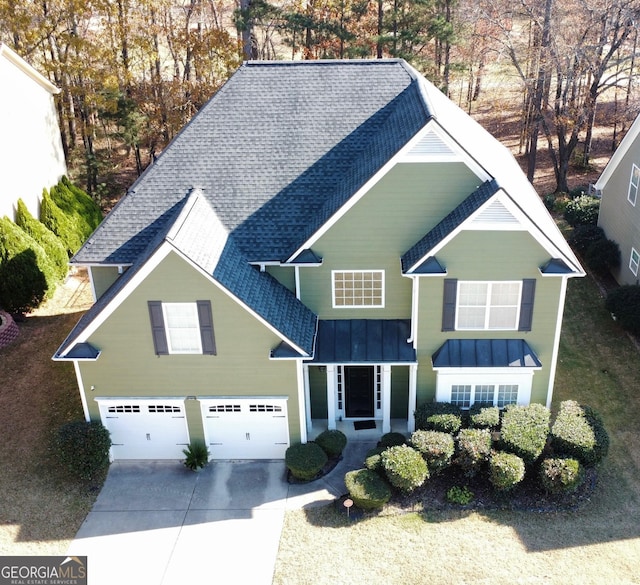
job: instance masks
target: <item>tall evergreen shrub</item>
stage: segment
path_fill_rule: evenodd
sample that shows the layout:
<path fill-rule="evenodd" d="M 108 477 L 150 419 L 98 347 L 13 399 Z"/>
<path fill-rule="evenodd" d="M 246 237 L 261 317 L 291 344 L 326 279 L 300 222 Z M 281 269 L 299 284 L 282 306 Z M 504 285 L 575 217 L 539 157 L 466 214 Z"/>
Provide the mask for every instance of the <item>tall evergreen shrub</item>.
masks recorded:
<path fill-rule="evenodd" d="M 78 230 L 74 220 L 67 215 L 56 203 L 48 191 L 44 188 L 41 204 L 41 210 L 40 214 L 42 223 L 55 234 L 59 237 L 66 249 L 69 256 L 75 254 L 79 249 L 84 241 Z"/>

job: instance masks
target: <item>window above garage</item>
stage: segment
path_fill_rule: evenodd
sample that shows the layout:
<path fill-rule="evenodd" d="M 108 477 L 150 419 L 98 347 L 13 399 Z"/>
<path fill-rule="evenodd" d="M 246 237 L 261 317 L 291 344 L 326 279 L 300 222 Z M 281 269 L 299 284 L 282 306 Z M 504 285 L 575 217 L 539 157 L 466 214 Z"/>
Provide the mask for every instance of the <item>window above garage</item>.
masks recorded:
<path fill-rule="evenodd" d="M 210 301 L 182 302 L 173 302 L 149 301 L 148 305 L 155 351 L 157 355 L 193 354 L 216 355 L 211 305 Z"/>

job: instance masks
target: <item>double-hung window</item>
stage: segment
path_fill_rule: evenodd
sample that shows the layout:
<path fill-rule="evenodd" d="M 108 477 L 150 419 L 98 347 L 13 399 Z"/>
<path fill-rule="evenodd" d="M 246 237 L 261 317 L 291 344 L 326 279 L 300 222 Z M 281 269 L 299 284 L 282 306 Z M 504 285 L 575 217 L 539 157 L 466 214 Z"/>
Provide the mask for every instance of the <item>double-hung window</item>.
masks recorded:
<path fill-rule="evenodd" d="M 480 281 L 458 281 L 456 316 L 456 330 L 514 330 L 518 328 L 522 282 L 517 281 L 484 282 Z"/>
<path fill-rule="evenodd" d="M 154 348 L 157 355 L 178 354 L 197 354 L 216 355 L 216 347 L 213 326 L 211 304 L 208 300 L 192 302 L 171 302 L 149 301 L 148 304 Z"/>
<path fill-rule="evenodd" d="M 638 271 L 640 264 L 640 255 L 636 249 L 632 247 L 630 256 L 629 267 L 633 274 L 636 276 L 638 275 Z"/>
<path fill-rule="evenodd" d="M 364 270 L 342 271 L 333 270 L 332 276 L 333 308 L 384 308 L 384 270 Z"/>
<path fill-rule="evenodd" d="M 628 200 L 634 207 L 636 204 L 638 191 L 640 184 L 640 167 L 633 163 L 628 193 Z"/>

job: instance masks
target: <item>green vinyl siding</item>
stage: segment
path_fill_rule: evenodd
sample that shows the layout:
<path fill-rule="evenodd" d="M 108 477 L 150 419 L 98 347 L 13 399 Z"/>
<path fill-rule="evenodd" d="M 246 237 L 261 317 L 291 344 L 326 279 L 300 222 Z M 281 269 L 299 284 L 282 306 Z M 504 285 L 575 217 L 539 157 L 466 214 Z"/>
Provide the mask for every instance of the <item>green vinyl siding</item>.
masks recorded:
<path fill-rule="evenodd" d="M 91 336 L 88 341 L 103 352 L 96 362 L 80 362 L 83 383 L 88 396 L 88 404 L 92 418 L 99 418 L 98 406 L 91 396 L 145 397 L 150 396 L 287 396 L 291 443 L 300 439 L 296 363 L 290 360 L 269 360 L 269 351 L 280 343 L 280 338 L 218 287 L 172 252 L 118 307 L 113 313 Z M 168 302 L 193 302 L 200 300 L 211 300 L 217 352 L 215 356 L 190 354 L 155 356 L 147 305 L 148 300 Z M 193 439 L 203 430 L 196 409 L 200 402 L 188 400 L 188 418 Z"/>
<path fill-rule="evenodd" d="M 546 252 L 528 232 L 520 231 L 497 232 L 493 231 L 462 231 L 438 253 L 438 258 L 447 269 L 447 278 L 488 281 L 536 279 L 533 319 L 531 331 L 504 330 L 480 331 L 442 331 L 442 308 L 444 277 L 421 277 L 419 284 L 419 310 L 417 336 L 418 344 L 417 354 L 419 363 L 417 396 L 418 404 L 435 398 L 436 373 L 431 366 L 431 355 L 448 339 L 524 339 L 536 353 L 542 364 L 542 369 L 534 373 L 531 402 L 545 403 L 551 374 L 550 370 L 562 282 L 561 277 L 542 277 L 538 268 L 550 259 Z"/>
<path fill-rule="evenodd" d="M 411 281 L 401 275 L 400 257 L 436 225 L 447 214 L 482 183 L 463 163 L 402 163 L 395 166 L 328 230 L 311 248 L 324 259 L 321 267 L 301 269 L 301 300 L 322 319 L 382 319 L 409 318 L 411 309 Z M 365 270 L 383 270 L 385 274 L 385 308 L 332 308 L 332 270 L 348 271 Z"/>
<path fill-rule="evenodd" d="M 266 266 L 265 271 L 271 275 L 290 291 L 295 293 L 295 269 L 292 267 L 270 266 Z"/>
<path fill-rule="evenodd" d="M 112 266 L 94 266 L 90 267 L 92 283 L 96 299 L 99 299 L 120 276 L 118 269 L 118 267 Z"/>

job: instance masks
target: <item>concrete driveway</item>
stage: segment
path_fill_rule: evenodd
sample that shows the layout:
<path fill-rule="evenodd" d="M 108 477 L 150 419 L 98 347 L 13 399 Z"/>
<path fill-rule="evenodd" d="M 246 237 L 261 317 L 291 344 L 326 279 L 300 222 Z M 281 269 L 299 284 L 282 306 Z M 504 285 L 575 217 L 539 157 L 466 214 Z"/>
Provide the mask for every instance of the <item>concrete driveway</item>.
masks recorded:
<path fill-rule="evenodd" d="M 286 480 L 286 469 L 283 461 L 214 461 L 197 474 L 188 470 L 178 461 L 119 461 L 112 464 L 103 488 L 68 551 L 68 555 L 87 556 L 89 585 L 170 585 L 227 584 L 252 585 L 271 584 L 285 510 L 325 504 L 345 493 L 343 477 L 346 471 L 361 466 L 366 452 L 373 445 L 369 442 L 350 442 L 339 465 L 323 479 L 307 484 L 289 485 Z"/>

